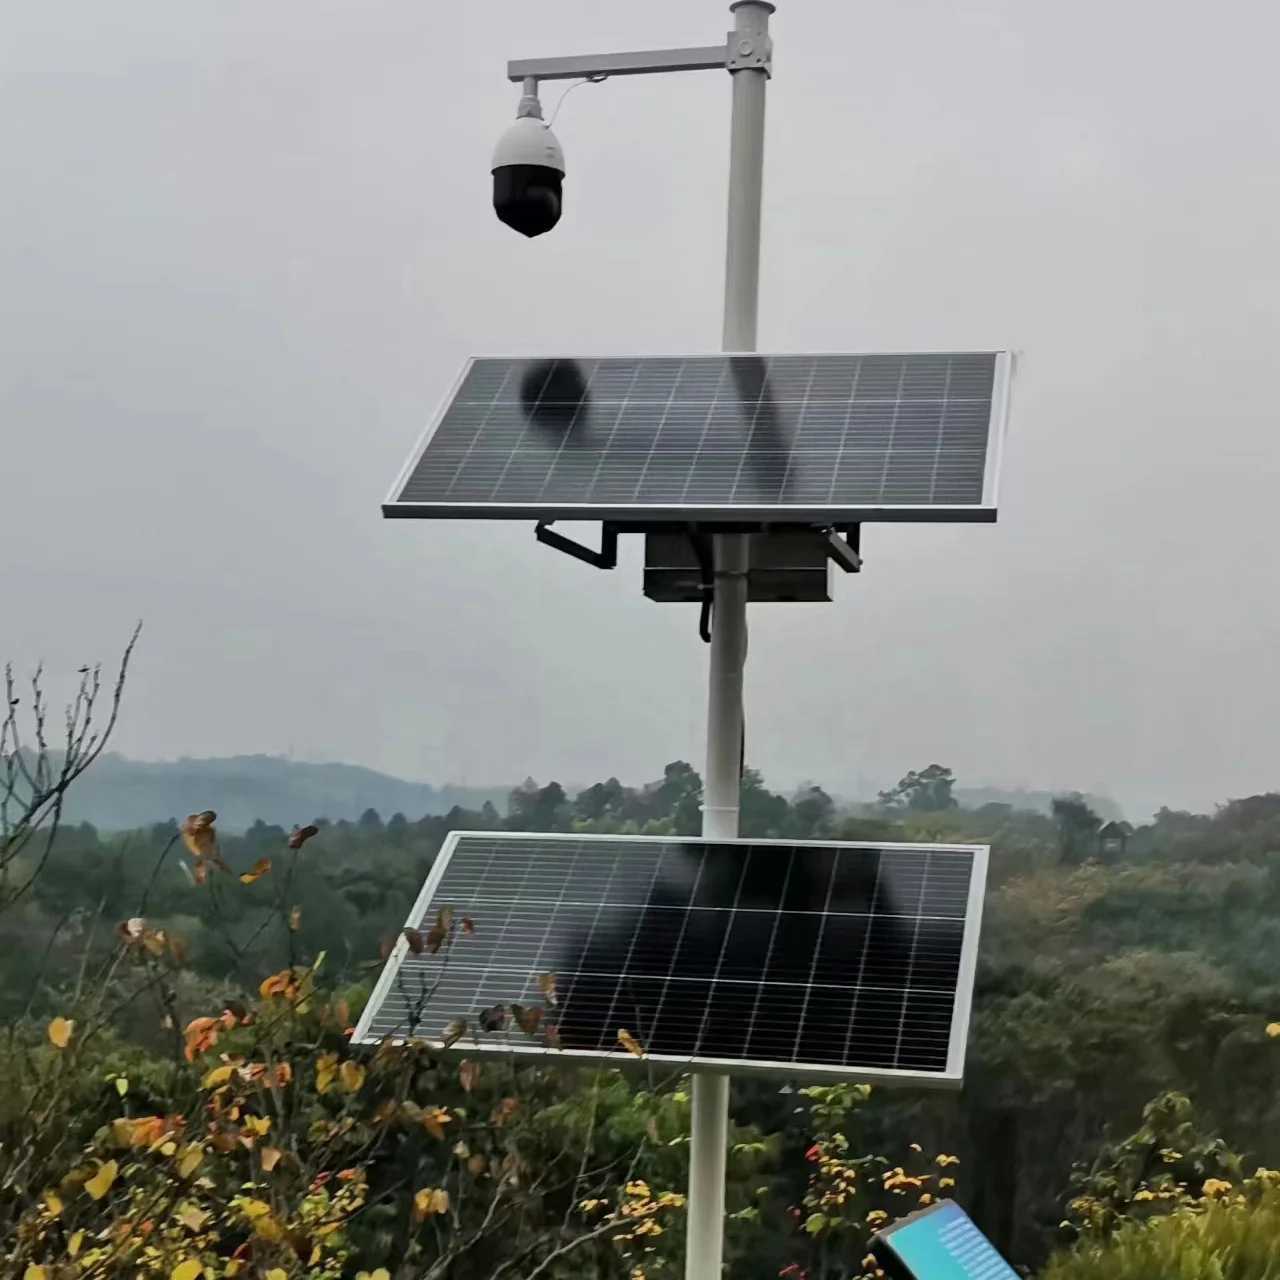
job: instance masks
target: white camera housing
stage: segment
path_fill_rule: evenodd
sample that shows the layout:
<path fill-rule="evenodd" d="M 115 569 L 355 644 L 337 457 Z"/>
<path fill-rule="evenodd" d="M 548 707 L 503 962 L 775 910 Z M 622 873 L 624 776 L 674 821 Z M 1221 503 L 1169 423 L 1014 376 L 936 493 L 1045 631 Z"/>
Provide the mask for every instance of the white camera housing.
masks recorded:
<path fill-rule="evenodd" d="M 537 115 L 522 115 L 504 132 L 495 149 L 492 164 L 494 187 L 493 201 L 495 212 L 501 221 L 527 237 L 539 236 L 554 228 L 560 219 L 562 204 L 562 186 L 565 170 L 563 151 L 554 133 Z"/>

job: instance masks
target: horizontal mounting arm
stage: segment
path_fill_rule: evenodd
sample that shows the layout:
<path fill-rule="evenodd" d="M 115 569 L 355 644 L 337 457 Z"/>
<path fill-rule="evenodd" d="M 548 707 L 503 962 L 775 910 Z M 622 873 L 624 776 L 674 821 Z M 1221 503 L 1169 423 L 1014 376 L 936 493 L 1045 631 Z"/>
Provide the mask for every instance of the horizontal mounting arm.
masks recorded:
<path fill-rule="evenodd" d="M 520 82 L 530 78 L 539 81 L 705 70 L 725 70 L 730 53 L 726 45 L 693 48 L 517 60 L 508 62 L 507 77 L 511 82 Z"/>

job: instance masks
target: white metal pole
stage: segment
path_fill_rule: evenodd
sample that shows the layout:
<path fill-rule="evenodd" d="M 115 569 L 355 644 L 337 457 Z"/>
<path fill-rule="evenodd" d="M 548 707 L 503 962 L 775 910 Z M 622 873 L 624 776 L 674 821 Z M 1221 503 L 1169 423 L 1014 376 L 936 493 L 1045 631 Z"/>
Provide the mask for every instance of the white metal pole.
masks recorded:
<path fill-rule="evenodd" d="M 767 54 L 769 17 L 776 7 L 765 0 L 739 0 L 730 7 L 736 18 L 728 56 L 741 64 L 732 71 L 732 105 L 723 342 L 724 351 L 755 351 L 757 328 L 767 69 L 753 64 L 755 55 Z M 743 737 L 743 675 L 746 655 L 749 536 L 736 534 L 715 536 L 706 770 L 704 780 L 703 836 L 730 840 L 738 835 Z M 729 1076 L 698 1074 L 693 1079 L 690 1168 L 687 1227 L 686 1280 L 722 1280 L 728 1126 Z"/>

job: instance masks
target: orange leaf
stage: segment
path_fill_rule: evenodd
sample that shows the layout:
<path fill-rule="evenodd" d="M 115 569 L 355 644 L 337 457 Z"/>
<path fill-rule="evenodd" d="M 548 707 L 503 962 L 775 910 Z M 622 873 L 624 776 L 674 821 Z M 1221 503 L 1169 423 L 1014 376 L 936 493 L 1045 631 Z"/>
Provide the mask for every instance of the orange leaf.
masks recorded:
<path fill-rule="evenodd" d="M 181 824 L 180 833 L 184 843 L 191 853 L 198 859 L 208 857 L 216 846 L 216 833 L 214 827 L 216 813 L 212 811 L 204 811 L 198 814 L 189 815 Z"/>
<path fill-rule="evenodd" d="M 307 841 L 318 833 L 318 828 L 312 824 L 302 827 L 295 825 L 287 840 L 287 846 L 291 849 L 300 849 Z"/>
<path fill-rule="evenodd" d="M 546 1000 L 547 1004 L 554 1007 L 556 1003 L 556 977 L 552 974 L 543 974 L 538 977 L 538 985 Z"/>
<path fill-rule="evenodd" d="M 438 1141 L 443 1141 L 445 1136 L 443 1125 L 450 1123 L 452 1119 L 446 1110 L 440 1107 L 432 1107 L 423 1112 L 421 1121 L 429 1134 Z"/>
<path fill-rule="evenodd" d="M 192 1061 L 196 1055 L 208 1051 L 216 1044 L 218 1037 L 218 1019 L 210 1017 L 199 1017 L 190 1022 L 184 1031 L 185 1055 L 188 1061 Z"/>
<path fill-rule="evenodd" d="M 468 1025 L 465 1019 L 455 1019 L 447 1024 L 442 1033 L 442 1039 L 443 1047 L 449 1048 L 466 1034 Z"/>
<path fill-rule="evenodd" d="M 169 941 L 170 950 L 174 963 L 179 966 L 185 965 L 188 957 L 188 949 L 186 943 L 181 939 L 174 936 L 170 936 Z"/>
<path fill-rule="evenodd" d="M 618 1031 L 618 1041 L 627 1051 L 637 1057 L 643 1057 L 644 1051 L 638 1041 L 625 1028 Z"/>
<path fill-rule="evenodd" d="M 415 955 L 419 955 L 423 953 L 425 942 L 424 936 L 419 930 L 411 928 L 405 928 L 403 932 L 407 942 L 410 952 Z"/>
<path fill-rule="evenodd" d="M 260 1159 L 262 1167 L 265 1172 L 271 1172 L 276 1166 L 281 1158 L 282 1152 L 277 1148 L 269 1146 L 260 1149 Z"/>
<path fill-rule="evenodd" d="M 198 884 L 206 882 L 207 876 L 207 864 L 202 861 L 196 864 L 192 872 L 194 881 Z"/>
<path fill-rule="evenodd" d="M 516 1019 L 518 1024 L 523 1032 L 528 1035 L 533 1035 L 540 1025 L 544 1011 L 542 1006 L 534 1006 L 527 1008 L 517 1005 L 512 1005 L 512 1012 Z"/>
<path fill-rule="evenodd" d="M 240 879 L 243 884 L 249 884 L 254 882 L 270 871 L 272 863 L 270 858 L 262 857 L 255 862 L 250 870 L 241 874 Z"/>
<path fill-rule="evenodd" d="M 464 1060 L 459 1066 L 459 1080 L 465 1092 L 469 1093 L 473 1091 L 480 1075 L 480 1063 L 470 1060 Z"/>
<path fill-rule="evenodd" d="M 47 1029 L 47 1036 L 51 1043 L 58 1049 L 65 1049 L 70 1041 L 74 1027 L 74 1021 L 61 1017 L 56 1017 L 49 1022 Z"/>
<path fill-rule="evenodd" d="M 474 934 L 475 927 L 472 918 L 468 916 L 463 916 L 461 923 L 464 933 L 469 934 Z"/>
<path fill-rule="evenodd" d="M 425 935 L 426 950 L 432 954 L 437 954 L 447 937 L 447 932 L 437 923 Z"/>
<path fill-rule="evenodd" d="M 479 1175 L 484 1169 L 486 1165 L 486 1159 L 484 1155 L 477 1153 L 470 1156 L 466 1165 L 468 1172 L 475 1176 Z"/>

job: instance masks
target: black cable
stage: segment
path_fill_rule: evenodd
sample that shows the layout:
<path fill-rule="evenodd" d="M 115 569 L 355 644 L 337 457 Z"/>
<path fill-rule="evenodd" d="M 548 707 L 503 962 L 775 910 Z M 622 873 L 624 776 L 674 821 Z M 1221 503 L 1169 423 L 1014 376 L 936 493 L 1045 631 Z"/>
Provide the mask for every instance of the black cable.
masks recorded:
<path fill-rule="evenodd" d="M 701 597 L 699 632 L 702 641 L 708 645 L 711 641 L 712 610 L 714 594 L 714 572 L 705 539 L 699 536 L 694 528 L 690 527 L 688 533 L 691 545 L 699 564 Z"/>

